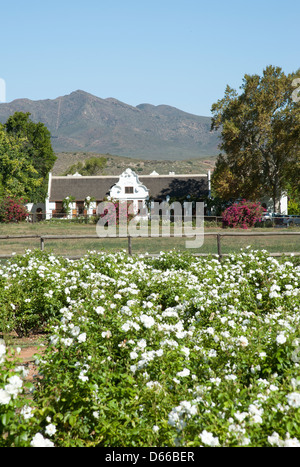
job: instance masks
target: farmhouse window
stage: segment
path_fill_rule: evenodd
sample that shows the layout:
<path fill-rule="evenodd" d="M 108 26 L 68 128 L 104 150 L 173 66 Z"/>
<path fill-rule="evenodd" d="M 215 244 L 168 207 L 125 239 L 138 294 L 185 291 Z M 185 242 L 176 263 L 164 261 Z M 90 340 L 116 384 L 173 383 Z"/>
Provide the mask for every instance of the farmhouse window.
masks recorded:
<path fill-rule="evenodd" d="M 61 218 L 65 216 L 65 213 L 63 207 L 63 203 L 61 202 L 56 202 L 55 205 L 55 210 L 52 211 L 52 217 L 57 218 Z"/>
<path fill-rule="evenodd" d="M 64 211 L 63 207 L 63 203 L 61 202 L 56 202 L 55 205 L 55 209 L 56 213 L 63 213 Z"/>
<path fill-rule="evenodd" d="M 76 204 L 78 215 L 83 215 L 84 213 L 84 202 L 79 201 L 78 203 L 78 200 Z"/>
<path fill-rule="evenodd" d="M 133 194 L 134 190 L 133 192 L 133 187 L 129 186 L 126 186 L 125 189 L 125 193 L 128 194 Z"/>

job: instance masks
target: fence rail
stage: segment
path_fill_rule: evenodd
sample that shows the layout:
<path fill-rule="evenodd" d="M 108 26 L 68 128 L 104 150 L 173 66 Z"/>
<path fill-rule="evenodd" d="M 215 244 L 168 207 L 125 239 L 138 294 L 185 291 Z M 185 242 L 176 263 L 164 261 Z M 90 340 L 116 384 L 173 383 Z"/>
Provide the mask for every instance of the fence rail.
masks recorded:
<path fill-rule="evenodd" d="M 94 239 L 105 239 L 128 238 L 128 254 L 132 256 L 132 238 L 142 238 L 140 237 L 132 237 L 128 235 L 122 235 L 107 237 L 100 237 L 97 235 L 0 235 L 0 240 L 25 239 L 39 239 L 40 243 L 40 248 L 43 252 L 45 248 L 45 240 L 71 240 Z M 220 261 L 223 256 L 227 256 L 230 254 L 222 253 L 222 246 L 221 242 L 223 237 L 254 237 L 283 236 L 300 236 L 300 232 L 227 232 L 220 233 L 218 232 L 196 232 L 192 232 L 193 235 L 202 235 L 205 237 L 216 237 L 217 243 L 217 255 Z M 176 237 L 191 238 L 191 235 L 182 234 L 152 234 L 149 238 L 165 238 Z M 281 253 L 268 253 L 272 256 L 300 256 L 300 252 L 283 252 Z M 209 256 L 212 254 L 206 253 L 194 253 L 193 256 Z M 13 255 L 0 255 L 0 259 L 10 259 Z M 78 258 L 81 256 L 74 256 L 74 258 Z M 157 255 L 148 255 L 152 257 Z"/>

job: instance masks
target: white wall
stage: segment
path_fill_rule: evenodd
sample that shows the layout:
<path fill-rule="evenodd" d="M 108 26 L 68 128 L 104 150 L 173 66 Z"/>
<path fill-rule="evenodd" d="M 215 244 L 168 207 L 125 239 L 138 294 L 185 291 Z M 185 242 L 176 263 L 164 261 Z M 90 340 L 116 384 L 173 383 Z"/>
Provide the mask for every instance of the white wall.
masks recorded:
<path fill-rule="evenodd" d="M 136 214 L 138 210 L 138 202 L 139 200 L 143 201 L 143 207 L 145 206 L 145 202 L 149 196 L 149 191 L 146 186 L 142 184 L 139 180 L 138 175 L 129 168 L 121 174 L 119 179 L 117 183 L 111 188 L 110 195 L 111 199 L 120 200 L 133 201 L 133 209 Z M 133 187 L 133 193 L 125 193 L 125 187 Z"/>
<path fill-rule="evenodd" d="M 288 214 L 288 197 L 285 195 L 283 195 L 277 204 L 275 212 L 278 214 Z M 264 202 L 267 206 L 267 208 L 268 212 L 272 213 L 274 212 L 273 201 L 272 199 L 268 198 L 263 198 L 261 201 L 262 205 Z"/>

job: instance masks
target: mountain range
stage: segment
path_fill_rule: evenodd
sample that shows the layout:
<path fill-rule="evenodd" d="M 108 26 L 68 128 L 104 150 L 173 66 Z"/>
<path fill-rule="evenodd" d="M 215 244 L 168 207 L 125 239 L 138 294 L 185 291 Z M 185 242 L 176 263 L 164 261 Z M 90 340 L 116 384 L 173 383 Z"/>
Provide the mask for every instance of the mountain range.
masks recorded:
<path fill-rule="evenodd" d="M 11 102 L 0 104 L 0 122 L 5 123 L 10 115 L 17 111 L 30 112 L 30 118 L 35 122 L 41 122 L 45 124 L 51 133 L 53 148 L 55 152 L 87 152 L 107 154 L 112 154 L 144 160 L 184 160 L 218 155 L 219 134 L 210 130 L 211 118 L 188 113 L 171 106 L 163 105 L 140 104 L 135 107 L 113 98 L 102 99 L 86 92 L 79 90 L 54 99 L 36 100 L 18 99 Z"/>

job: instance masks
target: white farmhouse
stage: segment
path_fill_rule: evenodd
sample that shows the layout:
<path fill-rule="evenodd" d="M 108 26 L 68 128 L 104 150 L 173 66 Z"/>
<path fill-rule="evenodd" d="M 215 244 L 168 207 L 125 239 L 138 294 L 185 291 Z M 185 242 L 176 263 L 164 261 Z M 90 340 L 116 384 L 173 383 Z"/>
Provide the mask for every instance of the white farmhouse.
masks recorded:
<path fill-rule="evenodd" d="M 81 176 L 79 174 L 64 176 L 53 176 L 50 172 L 49 177 L 48 194 L 45 204 L 46 218 L 49 219 L 53 217 L 65 217 L 63 206 L 63 200 L 69 197 L 73 198 L 70 208 L 70 217 L 81 215 L 91 215 L 96 214 L 97 205 L 105 199 L 125 200 L 133 205 L 133 210 L 136 214 L 139 209 L 143 208 L 148 201 L 167 201 L 171 199 L 179 199 L 183 200 L 196 199 L 199 201 L 204 200 L 209 194 L 209 189 L 210 179 L 209 174 L 179 174 L 171 173 L 167 175 L 160 175 L 156 172 L 149 175 L 144 175 L 138 176 L 132 169 L 128 168 L 119 176 Z M 87 209 L 85 201 L 88 197 L 93 200 Z"/>

